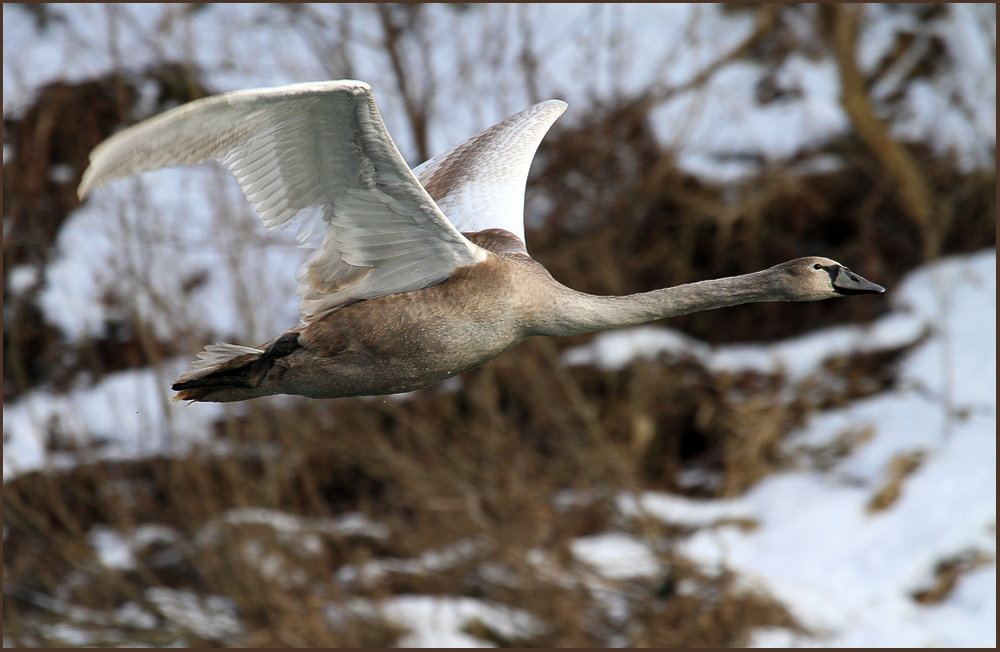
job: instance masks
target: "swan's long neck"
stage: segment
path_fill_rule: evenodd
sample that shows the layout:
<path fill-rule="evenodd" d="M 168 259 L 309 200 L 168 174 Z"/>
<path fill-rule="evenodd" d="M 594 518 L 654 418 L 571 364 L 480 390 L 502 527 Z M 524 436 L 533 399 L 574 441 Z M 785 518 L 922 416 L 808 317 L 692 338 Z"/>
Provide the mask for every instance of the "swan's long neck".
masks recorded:
<path fill-rule="evenodd" d="M 536 326 L 534 335 L 566 336 L 635 325 L 699 311 L 748 303 L 787 300 L 791 299 L 770 269 L 745 275 L 697 282 L 649 292 L 622 296 L 597 296 L 580 293 L 560 285 L 551 298 L 553 302 Z"/>

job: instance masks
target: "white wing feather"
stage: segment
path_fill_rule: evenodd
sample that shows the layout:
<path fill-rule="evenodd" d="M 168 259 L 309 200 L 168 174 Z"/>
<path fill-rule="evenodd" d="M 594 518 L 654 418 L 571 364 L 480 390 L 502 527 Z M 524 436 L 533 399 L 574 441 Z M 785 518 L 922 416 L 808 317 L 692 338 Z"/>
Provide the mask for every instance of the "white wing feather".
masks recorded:
<path fill-rule="evenodd" d="M 415 175 L 450 221 L 460 232 L 475 232 L 492 228 L 499 228 L 514 233 L 523 243 L 525 238 L 523 217 L 525 188 L 530 164 L 543 137 L 553 123 L 567 108 L 566 102 L 558 100 L 549 100 L 532 106 L 485 130 L 415 168 Z"/>
<path fill-rule="evenodd" d="M 82 196 L 112 179 L 164 167 L 192 164 L 208 159 L 219 159 L 234 173 L 245 195 L 269 231 L 302 220 L 298 235 L 304 243 L 319 245 L 297 274 L 303 319 L 313 321 L 340 306 L 360 300 L 419 289 L 445 280 L 454 269 L 483 261 L 487 253 L 469 241 L 447 219 L 410 170 L 385 129 L 368 84 L 349 80 L 298 84 L 278 88 L 237 91 L 192 102 L 130 128 L 110 138 L 95 149 L 78 191 Z"/>

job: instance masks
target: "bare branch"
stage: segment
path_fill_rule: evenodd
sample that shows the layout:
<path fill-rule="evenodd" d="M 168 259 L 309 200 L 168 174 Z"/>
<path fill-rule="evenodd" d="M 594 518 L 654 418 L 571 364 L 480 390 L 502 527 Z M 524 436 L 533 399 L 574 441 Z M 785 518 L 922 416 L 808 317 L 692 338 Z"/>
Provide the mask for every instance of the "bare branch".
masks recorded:
<path fill-rule="evenodd" d="M 944 232 L 944 214 L 938 215 L 931 190 L 923 174 L 907 149 L 891 136 L 885 123 L 878 118 L 868 95 L 864 77 L 856 61 L 855 47 L 861 11 L 861 5 L 833 5 L 832 46 L 839 71 L 842 88 L 841 101 L 858 136 L 892 181 L 892 191 L 898 203 L 908 217 L 918 225 L 924 237 L 923 255 L 928 261 L 940 253 Z"/>
<path fill-rule="evenodd" d="M 400 48 L 400 40 L 403 34 L 403 29 L 396 21 L 392 15 L 392 6 L 380 2 L 377 7 L 384 35 L 383 44 L 388 55 L 396 80 L 397 87 L 404 103 L 404 107 L 411 129 L 417 151 L 418 161 L 424 161 L 430 158 L 428 139 L 428 118 L 426 109 L 418 100 L 408 82 L 409 73 L 406 68 Z"/>

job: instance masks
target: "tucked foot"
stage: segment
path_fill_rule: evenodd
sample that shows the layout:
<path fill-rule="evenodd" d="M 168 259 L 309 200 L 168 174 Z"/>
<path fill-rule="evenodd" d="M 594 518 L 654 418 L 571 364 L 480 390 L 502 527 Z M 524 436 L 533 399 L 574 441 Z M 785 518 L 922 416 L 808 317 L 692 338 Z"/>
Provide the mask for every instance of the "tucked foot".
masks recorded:
<path fill-rule="evenodd" d="M 278 359 L 283 358 L 299 348 L 298 333 L 293 332 L 284 334 L 276 340 L 264 351 L 231 345 L 217 345 L 209 347 L 210 353 L 207 358 L 215 364 L 185 375 L 170 387 L 174 390 L 180 392 L 173 400 L 202 400 L 220 390 L 244 388 L 251 389 L 258 387 Z"/>
<path fill-rule="evenodd" d="M 250 364 L 244 379 L 247 387 L 257 387 L 266 376 L 276 360 L 287 356 L 299 347 L 299 334 L 295 332 L 282 334 L 257 360 Z"/>

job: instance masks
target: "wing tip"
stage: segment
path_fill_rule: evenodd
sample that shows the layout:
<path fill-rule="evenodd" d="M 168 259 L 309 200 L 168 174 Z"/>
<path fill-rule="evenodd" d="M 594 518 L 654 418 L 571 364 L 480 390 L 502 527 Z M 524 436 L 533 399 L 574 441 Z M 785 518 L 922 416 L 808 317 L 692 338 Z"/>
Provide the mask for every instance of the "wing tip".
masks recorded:
<path fill-rule="evenodd" d="M 157 115 L 147 120 L 111 135 L 93 149 L 90 155 L 90 164 L 84 173 L 77 189 L 77 195 L 80 200 L 84 199 L 93 191 L 118 175 L 114 174 L 108 175 L 106 169 L 99 169 L 104 161 L 100 161 L 102 153 L 112 150 L 116 144 L 123 142 L 119 136 L 135 133 L 135 128 L 172 115 L 183 115 L 191 112 L 192 107 L 225 102 L 233 102 L 252 101 L 263 98 L 276 98 L 302 94 L 349 93 L 353 95 L 372 95 L 372 86 L 364 81 L 352 79 L 332 80 L 302 82 L 282 86 L 236 90 L 213 95 L 193 101 Z"/>
<path fill-rule="evenodd" d="M 559 99 L 549 99 L 538 104 L 537 106 L 545 108 L 558 109 L 559 113 L 563 112 L 568 108 L 568 104 L 566 101 Z"/>
<path fill-rule="evenodd" d="M 553 122 L 563 114 L 568 108 L 568 103 L 560 99 L 549 99 L 533 106 L 528 110 L 537 113 L 542 113 L 547 115 L 549 119 L 549 123 Z"/>
<path fill-rule="evenodd" d="M 327 93 L 341 91 L 347 91 L 357 94 L 372 94 L 372 86 L 364 81 L 352 79 L 342 79 L 339 80 L 309 81 L 274 87 L 266 87 L 231 91 L 221 95 L 232 97 L 241 95 L 256 98 L 270 96 L 282 96 L 315 93 Z"/>

